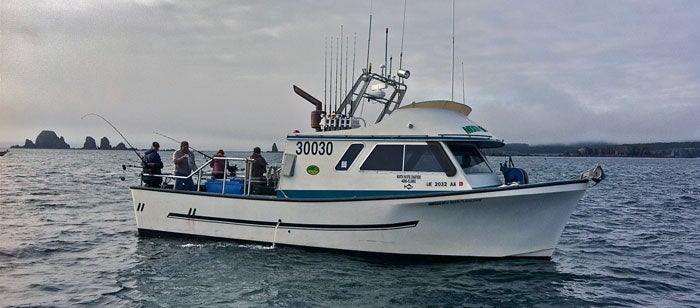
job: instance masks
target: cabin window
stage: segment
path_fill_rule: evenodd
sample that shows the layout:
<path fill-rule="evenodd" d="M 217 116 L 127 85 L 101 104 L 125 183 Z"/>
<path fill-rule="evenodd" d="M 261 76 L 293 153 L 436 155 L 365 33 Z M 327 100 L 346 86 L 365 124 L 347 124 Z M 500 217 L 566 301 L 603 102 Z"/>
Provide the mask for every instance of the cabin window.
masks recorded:
<path fill-rule="evenodd" d="M 465 173 L 469 174 L 478 173 L 493 173 L 486 160 L 479 150 L 473 144 L 454 142 L 445 142 L 458 163 Z"/>
<path fill-rule="evenodd" d="M 427 145 L 405 145 L 405 154 L 404 171 L 414 171 L 437 172 L 442 172 L 443 170 L 438 160 Z"/>
<path fill-rule="evenodd" d="M 341 158 L 337 165 L 336 165 L 335 169 L 339 171 L 344 171 L 348 170 L 363 148 L 365 146 L 362 144 L 351 144 L 350 146 Z"/>
<path fill-rule="evenodd" d="M 360 169 L 363 170 L 390 171 L 402 171 L 403 159 L 403 145 L 377 145 L 362 165 Z"/>
<path fill-rule="evenodd" d="M 361 170 L 384 171 L 408 171 L 431 172 L 445 172 L 447 176 L 452 176 L 456 174 L 456 169 L 449 160 L 449 158 L 440 144 L 436 142 L 428 142 L 428 144 L 390 145 L 377 145 L 365 161 L 360 168 Z"/>
<path fill-rule="evenodd" d="M 440 142 L 434 141 L 428 141 L 427 143 L 433 154 L 437 160 L 445 174 L 450 177 L 456 175 L 457 170 L 443 147 Z"/>

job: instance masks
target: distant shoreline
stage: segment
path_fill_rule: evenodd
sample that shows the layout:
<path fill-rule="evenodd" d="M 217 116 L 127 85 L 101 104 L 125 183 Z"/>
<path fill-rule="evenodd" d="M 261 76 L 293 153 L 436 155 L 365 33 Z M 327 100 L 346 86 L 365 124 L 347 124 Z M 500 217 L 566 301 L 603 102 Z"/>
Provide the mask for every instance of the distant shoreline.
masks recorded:
<path fill-rule="evenodd" d="M 667 142 L 665 143 L 612 144 L 598 143 L 583 143 L 568 145 L 536 145 L 532 146 L 522 143 L 512 143 L 500 148 L 488 149 L 484 149 L 485 155 L 498 156 L 544 156 L 555 157 L 559 156 L 570 157 L 638 157 L 661 158 L 693 158 L 700 157 L 700 142 Z"/>
<path fill-rule="evenodd" d="M 558 144 L 542 145 L 532 145 L 521 143 L 512 143 L 500 148 L 487 149 L 483 149 L 484 154 L 488 156 L 530 156 L 553 157 L 625 157 L 670 158 L 696 158 L 700 157 L 700 142 L 669 142 L 665 143 L 612 144 L 596 143 L 583 143 L 567 145 Z M 148 149 L 135 149 L 125 148 L 97 149 L 67 148 L 67 150 L 124 151 L 145 151 Z M 9 149 L 21 149 L 25 150 L 46 149 L 51 148 L 37 148 L 9 147 Z M 175 149 L 163 149 L 160 151 L 175 151 Z M 277 152 L 267 151 L 265 153 L 282 153 L 282 151 Z M 241 151 L 235 150 L 228 150 L 235 152 L 246 152 L 246 150 Z M 215 152 L 215 150 L 206 150 L 203 152 Z"/>

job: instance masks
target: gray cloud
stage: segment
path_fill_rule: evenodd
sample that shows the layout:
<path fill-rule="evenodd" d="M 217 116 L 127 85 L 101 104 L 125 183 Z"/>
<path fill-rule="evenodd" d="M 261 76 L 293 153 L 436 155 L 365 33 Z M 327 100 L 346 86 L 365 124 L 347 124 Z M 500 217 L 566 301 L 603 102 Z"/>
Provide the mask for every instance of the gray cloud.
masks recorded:
<path fill-rule="evenodd" d="M 180 1 L 46 2 L 1 1 L 0 6 L 0 146 L 8 146 L 36 136 L 41 129 L 53 129 L 74 147 L 80 147 L 86 135 L 121 141 L 111 129 L 96 119 L 79 119 L 84 113 L 97 112 L 111 120 L 136 146 L 146 147 L 158 131 L 182 139 L 189 139 L 196 148 L 244 149 L 283 141 L 285 134 L 295 129 L 308 130 L 309 105 L 290 91 L 294 83 L 317 97 L 324 98 L 324 41 L 339 36 L 342 24 L 352 53 L 356 33 L 356 74 L 366 61 L 369 4 L 352 1 L 288 1 L 272 2 L 240 1 L 202 2 Z M 457 2 L 455 36 L 455 100 L 462 101 L 462 82 L 467 103 L 475 109 L 471 117 L 508 142 L 546 143 L 588 141 L 635 142 L 699 140 L 700 91 L 700 31 L 696 31 L 700 5 L 696 1 L 540 1 Z M 451 79 L 452 2 L 407 1 L 403 65 L 412 71 L 407 101 L 452 98 Z M 384 56 L 384 27 L 390 27 L 389 53 L 394 57 L 393 70 L 398 67 L 404 1 L 373 2 L 372 62 L 376 71 Z"/>

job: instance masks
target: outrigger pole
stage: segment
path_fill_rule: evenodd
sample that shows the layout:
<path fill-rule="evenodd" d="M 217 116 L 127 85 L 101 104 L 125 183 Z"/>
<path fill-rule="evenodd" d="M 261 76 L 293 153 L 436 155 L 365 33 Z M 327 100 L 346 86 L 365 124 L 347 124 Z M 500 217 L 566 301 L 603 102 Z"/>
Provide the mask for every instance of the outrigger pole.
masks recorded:
<path fill-rule="evenodd" d="M 154 131 L 153 133 L 161 136 L 171 140 L 179 144 L 182 142 L 178 140 L 165 135 L 161 133 L 157 132 Z M 189 148 L 202 155 L 209 159 L 212 159 L 212 157 L 190 146 Z"/>
<path fill-rule="evenodd" d="M 88 113 L 81 117 L 81 119 L 83 119 L 88 116 L 90 116 L 90 115 L 99 117 L 112 127 L 123 139 L 129 146 L 131 150 L 133 150 L 135 154 L 139 157 L 139 161 L 143 162 L 143 158 L 124 136 L 112 123 L 102 116 L 98 114 L 94 113 Z"/>

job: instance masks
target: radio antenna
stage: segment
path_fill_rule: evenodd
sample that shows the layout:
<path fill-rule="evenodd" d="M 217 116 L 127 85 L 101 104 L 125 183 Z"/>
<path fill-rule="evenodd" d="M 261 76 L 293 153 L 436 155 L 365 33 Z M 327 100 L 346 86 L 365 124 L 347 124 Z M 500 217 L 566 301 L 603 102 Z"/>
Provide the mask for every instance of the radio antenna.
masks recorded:
<path fill-rule="evenodd" d="M 463 60 L 461 64 L 462 72 L 462 86 L 463 98 L 463 102 L 466 106 L 465 86 L 465 82 L 464 67 L 464 63 Z"/>
<path fill-rule="evenodd" d="M 333 99 L 333 41 L 334 41 L 332 36 L 330 39 L 330 48 L 329 52 L 330 58 L 329 63 L 330 61 L 330 67 L 329 76 L 330 74 L 329 83 L 329 94 L 328 107 L 327 111 L 332 112 L 332 110 L 330 110 Z"/>
<path fill-rule="evenodd" d="M 345 76 L 345 91 L 343 95 L 344 98 L 346 94 L 345 92 L 349 92 L 348 89 L 349 85 L 348 84 L 348 79 L 349 51 L 349 38 L 350 37 L 346 36 L 346 45 L 345 43 L 346 49 L 346 57 L 344 74 Z"/>
<path fill-rule="evenodd" d="M 387 77 L 390 77 L 392 72 L 393 62 L 393 56 L 392 54 L 389 58 L 389 62 L 388 71 Z"/>
<path fill-rule="evenodd" d="M 357 34 L 355 31 L 354 35 L 353 54 L 352 74 L 352 82 L 354 82 L 355 78 L 355 67 L 356 49 L 357 38 Z"/>
<path fill-rule="evenodd" d="M 324 44 L 325 42 L 324 59 L 324 108 L 325 106 L 327 111 L 328 98 L 327 93 L 328 95 L 327 88 L 328 76 L 327 78 L 328 70 L 328 41 L 328 37 L 325 37 Z"/>
<path fill-rule="evenodd" d="M 452 99 L 450 100 L 454 101 L 454 68 L 455 40 L 455 33 L 454 35 L 455 29 L 455 0 L 453 0 L 452 13 L 452 66 L 452 70 L 451 95 Z"/>
<path fill-rule="evenodd" d="M 387 59 L 388 53 L 388 26 L 385 30 L 385 58 L 384 67 L 382 70 L 382 75 L 385 75 L 386 71 L 387 73 L 388 57 Z"/>
<path fill-rule="evenodd" d="M 406 0 L 404 2 L 403 20 L 402 23 L 402 24 L 401 46 L 399 64 L 399 69 L 402 69 L 402 61 L 403 55 L 404 39 L 405 29 L 406 9 Z"/>
<path fill-rule="evenodd" d="M 340 51 L 339 52 L 340 54 L 339 59 L 340 63 L 338 72 L 340 81 L 339 88 L 339 93 L 340 95 L 338 99 L 340 101 L 342 101 L 344 83 L 343 82 L 343 41 L 344 29 L 343 25 L 341 25 L 340 30 L 340 43 L 339 47 Z"/>
<path fill-rule="evenodd" d="M 337 110 L 338 102 L 338 85 L 339 65 L 340 61 L 339 50 L 339 42 L 340 42 L 339 38 L 336 38 L 336 66 L 335 87 L 335 99 L 334 103 L 333 110 Z"/>
<path fill-rule="evenodd" d="M 372 3 L 370 0 L 370 7 L 369 26 L 368 35 L 367 54 L 366 68 L 369 72 L 370 67 L 369 63 L 370 51 L 371 40 L 372 20 Z"/>

